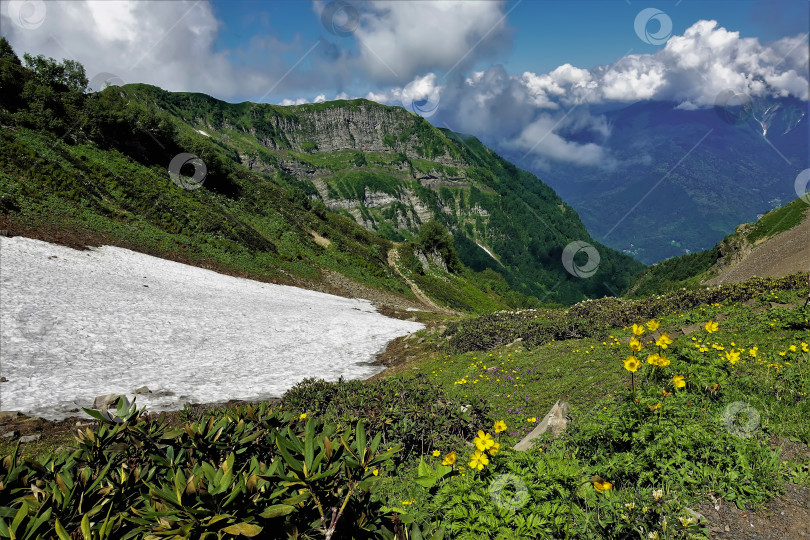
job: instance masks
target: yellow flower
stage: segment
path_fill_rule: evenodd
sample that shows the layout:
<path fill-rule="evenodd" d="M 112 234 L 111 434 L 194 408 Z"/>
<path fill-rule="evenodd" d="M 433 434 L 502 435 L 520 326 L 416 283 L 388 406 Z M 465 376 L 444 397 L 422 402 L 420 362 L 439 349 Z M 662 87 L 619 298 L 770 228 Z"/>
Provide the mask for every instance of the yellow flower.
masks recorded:
<path fill-rule="evenodd" d="M 489 463 L 489 460 L 485 453 L 484 453 L 478 449 L 475 453 L 470 456 L 470 460 L 469 464 L 469 468 L 481 470 Z"/>
<path fill-rule="evenodd" d="M 712 333 L 718 331 L 719 326 L 718 323 L 710 320 L 706 323 L 705 323 L 704 327 L 708 333 Z"/>
<path fill-rule="evenodd" d="M 666 367 L 670 364 L 670 360 L 666 357 L 662 355 L 659 356 L 658 366 L 662 367 Z"/>
<path fill-rule="evenodd" d="M 648 406 L 652 411 L 657 410 L 661 408 L 661 403 L 659 402 L 655 405 L 649 405 L 648 403 Z"/>
<path fill-rule="evenodd" d="M 494 455 L 493 456 L 499 451 L 500 447 L 500 443 L 498 443 L 496 442 L 489 450 L 490 455 Z"/>
<path fill-rule="evenodd" d="M 640 368 L 641 364 L 635 356 L 628 356 L 624 361 L 624 368 L 632 373 L 634 373 Z"/>
<path fill-rule="evenodd" d="M 374 476 L 378 476 L 379 474 L 379 473 L 378 469 L 374 469 L 372 472 L 372 473 Z"/>
<path fill-rule="evenodd" d="M 303 420 L 307 418 L 307 413 L 303 413 L 299 416 L 299 420 Z"/>
<path fill-rule="evenodd" d="M 439 457 L 441 454 L 442 453 L 438 450 L 434 450 L 432 453 L 433 457 Z"/>
<path fill-rule="evenodd" d="M 536 423 L 537 421 L 536 417 L 531 417 L 527 419 L 527 422 L 532 423 Z"/>
<path fill-rule="evenodd" d="M 613 485 L 609 482 L 605 480 L 598 476 L 594 476 L 592 479 L 595 490 L 602 492 L 610 490 L 613 488 Z"/>
<path fill-rule="evenodd" d="M 442 462 L 442 465 L 449 465 L 451 466 L 456 463 L 457 459 L 457 454 L 453 451 L 449 452 L 451 453 L 446 454 Z"/>
<path fill-rule="evenodd" d="M 638 336 L 642 335 L 645 331 L 644 325 L 634 324 L 632 326 L 632 331 L 634 335 L 638 335 Z"/>
<path fill-rule="evenodd" d="M 740 352 L 739 352 L 733 350 L 725 352 L 726 359 L 727 358 L 732 365 L 736 364 L 739 361 L 740 357 Z"/>
<path fill-rule="evenodd" d="M 647 356 L 647 362 L 652 365 L 658 366 L 659 365 L 660 355 L 656 353 L 655 354 L 651 354 Z"/>
<path fill-rule="evenodd" d="M 479 429 L 478 436 L 473 441 L 479 451 L 485 451 L 493 446 L 495 442 L 490 434 L 486 433 Z"/>
<path fill-rule="evenodd" d="M 790 345 L 789 350 L 792 352 L 796 352 L 797 350 L 797 349 L 796 345 Z"/>
<path fill-rule="evenodd" d="M 656 345 L 662 348 L 663 349 L 667 349 L 668 345 L 673 343 L 673 340 L 665 333 L 664 332 L 656 341 Z"/>
<path fill-rule="evenodd" d="M 654 331 L 658 329 L 660 325 L 660 322 L 654 319 L 649 321 L 645 324 L 650 331 Z"/>
<path fill-rule="evenodd" d="M 506 424 L 503 420 L 499 420 L 494 422 L 494 429 L 495 433 L 499 433 L 504 431 L 508 428 Z"/>
<path fill-rule="evenodd" d="M 629 346 L 632 351 L 637 352 L 641 350 L 642 349 L 642 345 L 640 341 L 636 338 L 632 337 L 629 342 Z"/>
<path fill-rule="evenodd" d="M 684 388 L 686 385 L 686 381 L 685 381 L 683 376 L 679 375 L 677 375 L 673 377 L 673 385 L 677 388 Z"/>
<path fill-rule="evenodd" d="M 809 352 L 810 352 L 810 345 L 807 344 L 809 343 L 802 342 L 801 345 L 802 351 L 806 353 Z"/>

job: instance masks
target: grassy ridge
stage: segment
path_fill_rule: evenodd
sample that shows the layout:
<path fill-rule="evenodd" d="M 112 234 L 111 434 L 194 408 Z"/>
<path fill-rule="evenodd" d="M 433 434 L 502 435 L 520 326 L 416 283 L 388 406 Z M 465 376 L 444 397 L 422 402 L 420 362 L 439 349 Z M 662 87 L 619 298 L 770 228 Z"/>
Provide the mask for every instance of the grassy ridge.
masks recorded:
<path fill-rule="evenodd" d="M 764 214 L 757 222 L 742 225 L 737 232 L 728 236 L 712 249 L 667 259 L 651 266 L 639 276 L 627 294 L 636 298 L 673 291 L 683 287 L 693 288 L 715 275 L 727 255 L 732 254 L 744 245 L 754 246 L 782 232 L 792 229 L 806 219 L 808 208 L 804 201 L 798 199 Z"/>

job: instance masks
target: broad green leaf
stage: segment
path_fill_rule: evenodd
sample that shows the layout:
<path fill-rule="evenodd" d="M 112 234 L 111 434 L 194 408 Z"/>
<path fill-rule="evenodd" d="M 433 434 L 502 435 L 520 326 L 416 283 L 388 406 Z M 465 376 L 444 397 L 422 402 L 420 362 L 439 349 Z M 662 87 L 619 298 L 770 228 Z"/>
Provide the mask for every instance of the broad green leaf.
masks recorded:
<path fill-rule="evenodd" d="M 284 500 L 283 503 L 287 505 L 296 505 L 308 499 L 311 494 L 307 491 L 304 492 L 299 494 L 291 497 Z"/>
<path fill-rule="evenodd" d="M 291 513 L 295 510 L 295 507 L 290 505 L 284 504 L 277 504 L 269 507 L 264 510 L 259 516 L 265 519 L 271 519 L 287 515 Z"/>
<path fill-rule="evenodd" d="M 57 518 L 55 524 L 55 531 L 60 540 L 72 540 L 67 532 L 61 524 Z M 0 533 L 4 532 L 0 530 Z"/>
<path fill-rule="evenodd" d="M 312 468 L 314 456 L 314 439 L 315 421 L 311 417 L 307 422 L 305 429 L 304 452 L 304 462 L 307 471 L 312 471 Z"/>
<path fill-rule="evenodd" d="M 362 420 L 357 425 L 356 432 L 356 436 L 357 450 L 360 461 L 364 460 L 364 452 L 366 448 L 366 435 Z"/>
<path fill-rule="evenodd" d="M 94 409 L 82 408 L 83 411 L 87 414 L 96 419 L 101 421 L 105 421 L 105 419 L 103 415 L 102 415 L 100 411 Z"/>
<path fill-rule="evenodd" d="M 90 525 L 89 516 L 85 514 L 82 520 L 80 525 L 81 531 L 85 539 L 88 540 L 92 539 L 92 535 Z"/>
<path fill-rule="evenodd" d="M 422 486 L 426 488 L 432 488 L 436 483 L 437 479 L 432 476 L 420 476 L 413 480 L 413 481 Z"/>
<path fill-rule="evenodd" d="M 424 458 L 420 458 L 420 461 L 418 466 L 417 473 L 419 477 L 424 477 L 433 476 L 434 472 L 432 468 L 424 462 Z"/>
<path fill-rule="evenodd" d="M 244 523 L 240 523 L 232 525 L 223 529 L 223 531 L 229 534 L 240 535 L 249 537 L 253 537 L 257 535 L 262 532 L 262 527 L 256 525 L 243 522 Z"/>

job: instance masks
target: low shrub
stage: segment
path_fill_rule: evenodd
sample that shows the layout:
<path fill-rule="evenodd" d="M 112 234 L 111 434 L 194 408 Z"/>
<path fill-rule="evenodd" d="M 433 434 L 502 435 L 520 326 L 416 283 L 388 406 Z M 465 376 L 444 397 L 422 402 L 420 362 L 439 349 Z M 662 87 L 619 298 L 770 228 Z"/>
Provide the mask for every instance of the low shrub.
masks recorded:
<path fill-rule="evenodd" d="M 14 538 L 189 538 L 278 537 L 307 538 L 385 538 L 385 517 L 381 504 L 372 500 L 371 489 L 399 447 L 382 449 L 381 434 L 368 439 L 362 421 L 343 426 L 274 410 L 267 405 L 240 407 L 175 430 L 121 398 L 115 414 L 86 410 L 100 421 L 95 430 L 87 429 L 78 436 L 75 449 L 35 459 L 20 459 L 17 452 L 3 458 L 0 473 L 0 536 Z"/>
<path fill-rule="evenodd" d="M 430 382 L 424 374 L 408 379 L 387 378 L 371 382 L 340 380 L 333 384 L 322 380 L 306 379 L 285 393 L 280 404 L 283 410 L 312 415 L 330 422 L 347 423 L 361 417 L 369 433 L 374 436 L 380 435 L 383 446 L 398 443 L 402 449 L 393 459 L 394 465 L 399 465 L 434 448 L 449 447 L 461 440 L 469 440 L 478 430 L 483 429 L 490 423 L 490 407 L 483 398 L 474 398 L 467 404 L 447 398 L 443 388 Z"/>

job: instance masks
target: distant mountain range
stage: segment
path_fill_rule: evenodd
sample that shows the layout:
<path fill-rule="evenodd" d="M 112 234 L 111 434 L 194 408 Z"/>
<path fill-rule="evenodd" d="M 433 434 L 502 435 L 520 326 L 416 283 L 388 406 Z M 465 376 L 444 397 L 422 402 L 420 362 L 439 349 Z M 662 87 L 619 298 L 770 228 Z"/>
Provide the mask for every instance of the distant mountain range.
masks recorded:
<path fill-rule="evenodd" d="M 668 102 L 641 102 L 616 110 L 601 111 L 610 127 L 610 135 L 603 140 L 596 139 L 592 132 L 566 133 L 566 138 L 580 143 L 595 142 L 605 147 L 611 162 L 602 167 L 582 166 L 553 162 L 549 170 L 542 172 L 543 180 L 578 212 L 584 224 L 597 240 L 649 264 L 670 257 L 710 248 L 728 234 L 740 223 L 756 220 L 758 216 L 795 198 L 794 181 L 799 172 L 809 167 L 808 130 L 808 103 L 794 99 L 758 100 L 747 101 L 732 98 L 725 108 L 684 110 Z M 520 156 L 507 156 L 520 165 Z"/>

